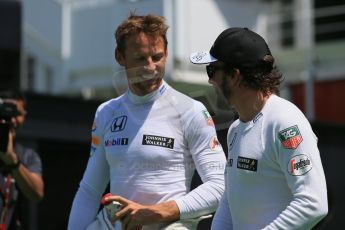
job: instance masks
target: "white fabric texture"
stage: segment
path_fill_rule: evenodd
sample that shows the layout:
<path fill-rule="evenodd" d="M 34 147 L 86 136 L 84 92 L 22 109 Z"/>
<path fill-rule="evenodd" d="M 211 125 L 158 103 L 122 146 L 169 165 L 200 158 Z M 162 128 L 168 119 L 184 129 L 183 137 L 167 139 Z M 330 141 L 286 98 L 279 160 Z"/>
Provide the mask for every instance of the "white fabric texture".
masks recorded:
<path fill-rule="evenodd" d="M 275 95 L 271 95 L 261 112 L 250 122 L 244 123 L 238 120 L 231 125 L 228 132 L 228 161 L 225 176 L 226 190 L 212 224 L 212 230 L 234 229 L 238 230 L 271 229 L 310 229 L 322 218 L 327 214 L 328 210 L 326 182 L 317 144 L 317 139 L 308 121 L 300 110 L 294 105 L 288 101 Z"/>
<path fill-rule="evenodd" d="M 206 109 L 201 103 L 178 92 L 164 82 L 158 90 L 143 97 L 137 96 L 128 91 L 124 95 L 106 102 L 99 106 L 95 116 L 92 137 L 91 155 L 79 189 L 74 200 L 69 221 L 69 230 L 84 229 L 95 220 L 99 206 L 99 202 L 106 187 L 110 181 L 110 193 L 122 196 L 133 201 L 143 204 L 154 204 L 170 200 L 175 200 L 180 210 L 180 219 L 188 219 L 214 212 L 224 191 L 224 170 L 226 162 L 223 150 L 217 139 L 214 125 Z M 190 192 L 191 179 L 196 168 L 204 183 Z"/>

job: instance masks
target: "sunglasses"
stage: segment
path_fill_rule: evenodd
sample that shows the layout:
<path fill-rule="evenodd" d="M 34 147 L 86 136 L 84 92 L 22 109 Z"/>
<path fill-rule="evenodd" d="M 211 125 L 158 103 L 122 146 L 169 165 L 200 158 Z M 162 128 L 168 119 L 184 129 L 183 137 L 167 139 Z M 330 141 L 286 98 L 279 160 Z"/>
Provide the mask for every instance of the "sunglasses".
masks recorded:
<path fill-rule="evenodd" d="M 208 76 L 210 79 L 213 78 L 214 75 L 216 71 L 224 68 L 224 66 L 208 65 L 206 67 L 206 71 Z"/>

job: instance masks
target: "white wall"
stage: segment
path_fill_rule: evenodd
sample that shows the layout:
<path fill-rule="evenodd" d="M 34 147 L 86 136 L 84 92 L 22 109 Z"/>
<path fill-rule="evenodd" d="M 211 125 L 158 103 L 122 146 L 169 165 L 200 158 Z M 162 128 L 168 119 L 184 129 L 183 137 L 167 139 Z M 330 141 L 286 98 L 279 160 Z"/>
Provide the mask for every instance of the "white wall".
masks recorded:
<path fill-rule="evenodd" d="M 138 14 L 154 13 L 165 16 L 170 27 L 168 31 L 169 51 L 167 70 L 167 76 L 177 80 L 198 83 L 207 84 L 207 78 L 203 66 L 190 65 L 189 54 L 196 51 L 209 50 L 215 39 L 225 28 L 238 26 L 249 28 L 259 33 L 267 40 L 272 52 L 288 79 L 303 80 L 299 73 L 306 67 L 303 61 L 303 50 L 294 50 L 294 46 L 285 52 L 281 52 L 280 39 L 280 25 L 281 19 L 279 14 L 280 6 L 278 1 L 242 0 L 143 0 L 136 2 L 122 0 L 23 0 L 23 44 L 24 58 L 31 55 L 36 61 L 36 78 L 34 84 L 34 90 L 53 94 L 76 93 L 94 88 L 106 88 L 113 84 L 114 77 L 121 68 L 115 63 L 114 56 L 115 41 L 113 33 L 115 29 L 128 15 L 130 10 L 134 10 Z M 344 72 L 343 65 L 328 68 L 320 65 L 318 72 L 323 75 L 340 75 Z M 53 81 L 53 88 L 49 90 L 46 68 L 52 69 Z M 324 50 L 319 60 L 325 57 Z M 28 85 L 23 78 L 24 86 Z M 331 74 L 330 70 L 338 70 Z M 337 55 L 343 55 L 338 51 Z M 25 75 L 25 70 L 21 72 Z"/>
<path fill-rule="evenodd" d="M 230 27 L 247 27 L 259 33 L 264 37 L 267 37 L 264 21 L 265 15 L 269 14 L 272 10 L 273 4 L 256 0 L 187 0 L 176 0 L 175 23 L 174 25 L 175 29 L 174 39 L 175 43 L 175 57 L 181 64 L 181 69 L 175 72 L 174 79 L 184 81 L 192 81 L 207 84 L 206 74 L 204 70 L 204 66 L 197 66 L 190 64 L 189 56 L 192 52 L 201 51 L 208 51 L 219 34 L 224 30 Z M 196 74 L 195 72 L 191 73 L 189 69 L 199 70 L 200 72 Z"/>

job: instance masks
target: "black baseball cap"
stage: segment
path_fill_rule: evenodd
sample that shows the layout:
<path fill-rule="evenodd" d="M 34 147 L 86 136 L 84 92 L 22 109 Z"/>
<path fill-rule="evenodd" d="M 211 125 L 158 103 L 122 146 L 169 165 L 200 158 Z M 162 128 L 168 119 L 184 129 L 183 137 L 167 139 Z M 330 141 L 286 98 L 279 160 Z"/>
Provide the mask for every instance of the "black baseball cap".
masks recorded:
<path fill-rule="evenodd" d="M 264 39 L 258 34 L 246 28 L 233 27 L 225 30 L 218 36 L 214 43 L 209 52 L 198 52 L 190 54 L 190 61 L 194 64 L 205 64 L 217 61 L 222 61 L 227 64 L 239 68 L 253 68 L 258 66 L 265 55 L 271 55 L 270 49 Z"/>

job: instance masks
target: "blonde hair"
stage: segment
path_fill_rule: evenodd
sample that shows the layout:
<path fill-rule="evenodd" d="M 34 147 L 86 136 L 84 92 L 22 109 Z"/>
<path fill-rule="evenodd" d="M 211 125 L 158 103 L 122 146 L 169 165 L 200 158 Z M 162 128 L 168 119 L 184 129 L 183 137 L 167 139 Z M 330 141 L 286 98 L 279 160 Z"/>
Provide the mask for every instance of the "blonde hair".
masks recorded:
<path fill-rule="evenodd" d="M 120 24 L 114 33 L 117 45 L 116 49 L 123 55 L 126 48 L 126 40 L 129 36 L 141 33 L 142 32 L 148 35 L 155 36 L 160 36 L 163 38 L 165 45 L 166 50 L 168 43 L 166 35 L 168 28 L 165 22 L 166 21 L 164 17 L 152 14 L 150 14 L 143 16 L 135 15 L 135 12 L 131 12 L 127 19 Z"/>

